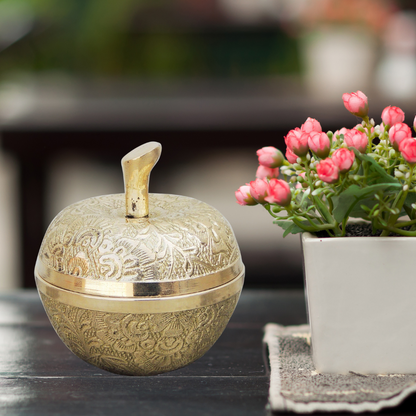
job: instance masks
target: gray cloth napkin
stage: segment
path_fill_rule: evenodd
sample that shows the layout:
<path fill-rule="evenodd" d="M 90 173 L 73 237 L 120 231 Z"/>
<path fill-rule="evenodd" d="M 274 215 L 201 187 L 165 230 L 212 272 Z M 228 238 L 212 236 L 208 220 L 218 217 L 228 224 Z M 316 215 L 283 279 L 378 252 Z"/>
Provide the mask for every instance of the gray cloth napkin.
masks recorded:
<path fill-rule="evenodd" d="M 265 328 L 264 342 L 268 349 L 270 368 L 270 379 L 269 404 L 272 411 L 290 411 L 302 413 L 308 413 L 318 411 L 348 411 L 352 412 L 377 411 L 383 408 L 396 406 L 416 390 L 416 375 L 391 374 L 365 375 L 352 372 L 346 375 L 330 374 L 321 374 L 315 371 L 310 350 L 310 334 L 308 325 L 282 327 L 276 324 L 268 324 Z"/>

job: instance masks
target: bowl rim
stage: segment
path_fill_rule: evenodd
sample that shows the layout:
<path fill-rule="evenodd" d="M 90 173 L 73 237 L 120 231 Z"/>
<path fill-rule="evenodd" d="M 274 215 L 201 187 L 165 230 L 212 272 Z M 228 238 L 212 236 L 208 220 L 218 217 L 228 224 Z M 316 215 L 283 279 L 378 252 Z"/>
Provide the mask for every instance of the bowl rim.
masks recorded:
<path fill-rule="evenodd" d="M 231 281 L 241 274 L 244 270 L 244 266 L 240 257 L 227 267 L 214 273 L 187 279 L 163 281 L 136 281 L 132 282 L 120 281 L 106 281 L 85 277 L 81 277 L 59 272 L 47 266 L 40 256 L 38 256 L 35 267 L 34 274 L 52 285 L 74 292 L 91 295 L 127 298 L 161 296 L 166 297 L 190 294 L 200 292 L 223 285 Z"/>
<path fill-rule="evenodd" d="M 35 279 L 38 291 L 43 294 L 64 304 L 81 308 L 105 312 L 120 313 L 161 313 L 182 311 L 189 310 L 212 305 L 226 300 L 235 295 L 240 294 L 244 284 L 245 271 L 243 266 L 242 272 L 232 280 L 223 285 L 199 292 L 177 296 L 165 297 L 158 296 L 152 297 L 147 296 L 143 297 L 122 298 L 118 297 L 89 295 L 71 291 L 53 285 L 44 280 L 37 274 L 35 274 Z"/>

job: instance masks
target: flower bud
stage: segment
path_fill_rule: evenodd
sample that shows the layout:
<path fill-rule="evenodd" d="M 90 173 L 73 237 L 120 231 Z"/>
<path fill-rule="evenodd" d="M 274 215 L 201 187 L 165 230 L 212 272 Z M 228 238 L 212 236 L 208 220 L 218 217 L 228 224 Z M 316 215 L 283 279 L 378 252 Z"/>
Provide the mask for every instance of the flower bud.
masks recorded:
<path fill-rule="evenodd" d="M 315 119 L 308 117 L 304 124 L 301 126 L 301 130 L 304 132 L 308 133 L 315 132 L 322 132 L 322 128 L 319 122 Z"/>
<path fill-rule="evenodd" d="M 289 185 L 285 181 L 274 178 L 270 180 L 268 188 L 268 196 L 264 198 L 268 202 L 277 204 L 281 206 L 289 206 L 292 197 L 291 192 Z"/>
<path fill-rule="evenodd" d="M 335 137 L 343 135 L 344 136 L 346 135 L 344 134 L 348 132 L 348 129 L 344 127 L 339 130 L 335 131 L 335 134 L 334 132 Z"/>
<path fill-rule="evenodd" d="M 285 142 L 287 146 L 293 153 L 299 157 L 306 156 L 309 150 L 308 145 L 308 140 L 309 134 L 304 132 L 298 128 L 289 131 L 285 138 Z"/>
<path fill-rule="evenodd" d="M 250 186 L 246 184 L 246 185 L 240 187 L 235 193 L 237 203 L 243 206 L 246 205 L 256 205 L 257 203 L 253 198 L 250 193 Z"/>
<path fill-rule="evenodd" d="M 315 155 L 322 159 L 326 158 L 329 154 L 331 144 L 329 138 L 326 133 L 322 132 L 312 132 L 309 136 L 308 141 L 308 145 Z"/>
<path fill-rule="evenodd" d="M 382 115 L 382 120 L 384 125 L 387 125 L 392 126 L 397 123 L 401 123 L 404 121 L 405 115 L 403 111 L 399 108 L 394 106 L 388 106 L 383 110 Z"/>
<path fill-rule="evenodd" d="M 416 162 L 416 139 L 414 138 L 407 138 L 403 140 L 402 140 L 399 146 L 399 150 L 401 153 L 404 159 L 410 164 L 415 164 Z"/>
<path fill-rule="evenodd" d="M 348 149 L 342 148 L 338 148 L 340 149 L 335 150 L 331 157 L 334 163 L 338 168 L 341 173 L 344 173 L 350 170 L 353 164 L 355 159 L 355 155 L 353 151 Z"/>
<path fill-rule="evenodd" d="M 289 163 L 293 164 L 297 162 L 297 155 L 295 155 L 288 147 L 286 150 L 286 155 L 285 153 L 286 158 L 289 162 Z"/>
<path fill-rule="evenodd" d="M 261 165 L 265 166 L 269 168 L 273 168 L 280 167 L 283 163 L 284 158 L 282 153 L 277 149 L 274 147 L 270 146 L 268 147 L 264 147 L 258 150 L 257 149 L 257 154 L 260 165 Z"/>
<path fill-rule="evenodd" d="M 348 147 L 353 147 L 357 149 L 360 153 L 365 153 L 368 143 L 368 139 L 366 134 L 362 132 L 361 132 L 354 128 L 345 133 L 344 140 Z"/>
<path fill-rule="evenodd" d="M 354 115 L 358 116 L 362 118 L 368 115 L 368 99 L 366 95 L 360 91 L 350 93 L 344 93 L 342 97 L 345 106 L 348 111 Z"/>
<path fill-rule="evenodd" d="M 304 172 L 300 172 L 302 173 L 299 173 L 298 177 L 298 181 L 300 182 L 302 187 L 304 188 L 308 188 L 308 186 L 309 186 L 307 181 L 305 177 L 306 175 L 306 173 Z"/>
<path fill-rule="evenodd" d="M 260 164 L 256 172 L 256 178 L 263 179 L 267 178 L 270 179 L 274 177 L 277 178 L 279 175 L 279 168 L 271 168 L 261 165 Z"/>
<path fill-rule="evenodd" d="M 327 158 L 319 162 L 316 168 L 319 179 L 327 183 L 335 183 L 339 178 L 339 170 L 331 158 Z"/>
<path fill-rule="evenodd" d="M 255 181 L 251 181 L 249 185 L 250 185 L 250 193 L 253 198 L 257 201 L 262 204 L 265 203 L 265 197 L 268 196 L 268 183 L 266 180 L 262 179 L 256 179 Z"/>
<path fill-rule="evenodd" d="M 412 136 L 412 133 L 410 127 L 403 123 L 396 123 L 390 128 L 389 133 L 389 139 L 392 145 L 395 150 L 398 150 L 400 142 L 404 139 Z"/>

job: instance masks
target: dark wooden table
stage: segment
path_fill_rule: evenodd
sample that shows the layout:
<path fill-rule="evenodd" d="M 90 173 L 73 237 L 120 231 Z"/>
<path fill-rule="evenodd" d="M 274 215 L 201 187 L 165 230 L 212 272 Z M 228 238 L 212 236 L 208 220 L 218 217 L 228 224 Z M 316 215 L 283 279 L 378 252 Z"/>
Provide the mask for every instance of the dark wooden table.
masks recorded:
<path fill-rule="evenodd" d="M 244 289 L 238 306 L 229 324 L 221 337 L 206 355 L 183 369 L 161 375 L 149 377 L 132 377 L 115 375 L 98 369 L 82 361 L 67 349 L 52 329 L 35 290 L 24 290 L 0 296 L 0 415 L 85 415 L 92 416 L 97 415 L 196 416 L 246 416 L 267 415 L 269 377 L 262 350 L 263 326 L 270 321 L 288 325 L 305 324 L 306 316 L 303 290 L 254 290 Z M 416 414 L 416 394 L 396 408 L 384 410 L 388 414 Z"/>

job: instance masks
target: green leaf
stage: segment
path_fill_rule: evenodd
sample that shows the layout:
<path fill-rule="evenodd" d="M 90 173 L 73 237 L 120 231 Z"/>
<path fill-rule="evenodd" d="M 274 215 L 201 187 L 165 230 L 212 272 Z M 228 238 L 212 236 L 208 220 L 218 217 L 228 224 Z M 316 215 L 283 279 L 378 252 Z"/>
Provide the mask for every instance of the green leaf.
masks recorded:
<path fill-rule="evenodd" d="M 364 218 L 368 216 L 368 210 L 367 212 L 363 209 L 361 208 L 362 204 L 370 210 L 379 202 L 372 198 L 366 198 L 361 200 L 360 199 L 360 204 L 355 204 L 349 214 L 349 217 L 356 218 Z"/>
<path fill-rule="evenodd" d="M 291 221 L 281 220 L 275 220 L 274 223 L 278 225 L 285 230 L 283 237 L 285 237 L 289 234 L 296 234 L 306 231 L 295 224 Z M 306 220 L 305 222 L 307 224 L 308 224 Z"/>
<path fill-rule="evenodd" d="M 409 192 L 404 203 L 404 206 L 411 210 L 412 209 L 411 205 L 414 203 L 416 203 L 416 193 L 414 192 Z"/>
<path fill-rule="evenodd" d="M 370 173 L 374 172 L 377 173 L 378 177 L 374 182 L 378 184 L 379 183 L 400 183 L 397 178 L 394 177 L 390 175 L 377 163 L 375 159 L 365 154 L 361 154 L 357 149 L 353 148 L 351 149 L 354 151 L 355 155 L 359 160 L 364 161 L 370 163 Z"/>
<path fill-rule="evenodd" d="M 402 189 L 402 185 L 399 183 L 382 183 L 364 187 L 366 188 L 360 188 L 356 185 L 352 185 L 338 196 L 333 198 L 336 207 L 333 212 L 334 217 L 337 222 L 342 222 L 345 217 L 350 215 L 358 201 L 366 199 L 379 191 L 387 192 L 392 191 L 398 192 Z M 368 203 L 365 205 L 369 206 Z"/>
<path fill-rule="evenodd" d="M 309 207 L 313 205 L 313 201 L 309 198 L 310 196 L 310 188 L 308 188 L 308 189 L 304 191 L 302 196 L 301 203 L 301 207 L 305 210 L 309 208 Z"/>

